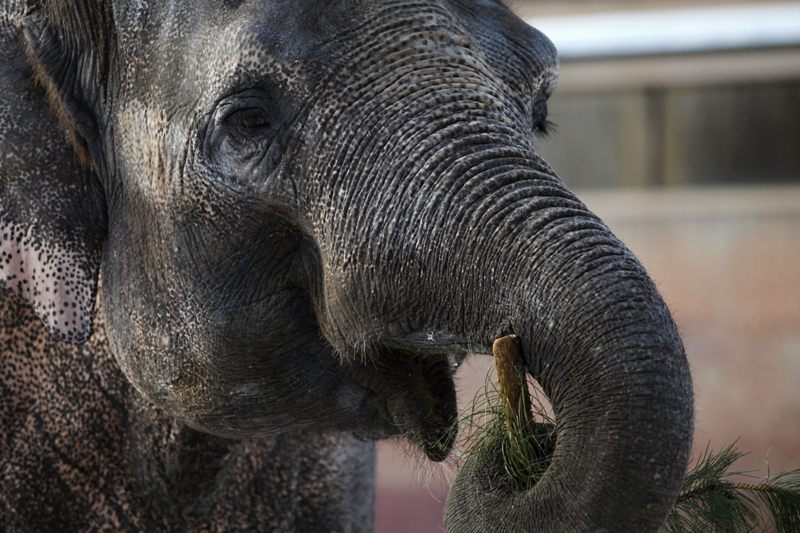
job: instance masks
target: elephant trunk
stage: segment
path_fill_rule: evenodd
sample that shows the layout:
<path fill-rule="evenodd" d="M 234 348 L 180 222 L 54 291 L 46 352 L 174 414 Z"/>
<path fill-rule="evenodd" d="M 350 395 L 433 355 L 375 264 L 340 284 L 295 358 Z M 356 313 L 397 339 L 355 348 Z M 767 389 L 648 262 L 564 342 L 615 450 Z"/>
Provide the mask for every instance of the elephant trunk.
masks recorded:
<path fill-rule="evenodd" d="M 453 342 L 488 352 L 494 339 L 512 329 L 521 337 L 525 364 L 551 401 L 556 415 L 557 442 L 552 462 L 540 481 L 531 490 L 519 491 L 507 481 L 502 465 L 467 461 L 453 487 L 446 508 L 446 530 L 459 533 L 485 531 L 588 531 L 641 532 L 658 530 L 675 501 L 688 461 L 693 429 L 693 394 L 689 369 L 679 334 L 668 310 L 641 264 L 598 218 L 579 202 L 535 155 L 511 164 L 488 166 L 474 188 L 443 179 L 440 186 L 457 192 L 426 197 L 397 196 L 371 207 L 371 216 L 347 218 L 351 225 L 349 254 L 332 253 L 335 247 L 323 248 L 325 276 L 320 323 L 327 338 L 344 354 L 368 352 L 370 341 L 411 353 L 435 353 Z M 481 163 L 465 161 L 472 169 Z"/>
<path fill-rule="evenodd" d="M 320 142 L 317 152 L 337 154 L 336 162 L 321 166 L 316 208 L 308 214 L 308 226 L 321 266 L 321 280 L 311 283 L 322 333 L 343 357 L 357 360 L 376 346 L 425 355 L 467 346 L 488 352 L 495 338 L 513 329 L 522 339 L 525 364 L 552 401 L 557 420 L 557 441 L 554 459 L 541 481 L 530 491 L 518 492 L 502 483 L 502 465 L 465 465 L 446 505 L 448 531 L 651 531 L 660 527 L 676 497 L 687 464 L 693 426 L 693 394 L 686 357 L 670 313 L 641 265 L 608 228 L 575 197 L 536 154 L 514 119 L 513 108 L 480 89 L 492 80 L 467 69 L 476 90 L 442 92 L 433 86 L 430 97 L 398 98 L 417 119 L 405 121 L 403 113 L 386 113 L 379 98 L 374 104 L 378 110 L 361 118 L 344 155 Z M 386 117 L 380 128 L 373 126 L 374 117 Z M 386 132 L 386 137 L 364 135 L 372 130 Z M 391 90 L 380 93 L 391 104 Z M 463 69 L 450 75 L 461 80 Z"/>
<path fill-rule="evenodd" d="M 446 530 L 455 532 L 488 531 L 622 531 L 641 532 L 658 530 L 675 501 L 688 460 L 693 426 L 693 394 L 689 370 L 681 340 L 667 308 L 642 266 L 596 217 L 570 200 L 565 192 L 555 206 L 535 210 L 500 227 L 513 228 L 503 240 L 486 239 L 486 229 L 472 245 L 478 254 L 464 261 L 483 259 L 480 269 L 484 274 L 473 284 L 463 281 L 464 286 L 481 287 L 467 305 L 474 310 L 472 331 L 502 333 L 498 328 L 511 328 L 521 337 L 525 364 L 551 401 L 556 415 L 557 441 L 552 462 L 541 480 L 530 490 L 518 491 L 507 481 L 501 465 L 467 463 L 455 483 L 447 503 Z"/>

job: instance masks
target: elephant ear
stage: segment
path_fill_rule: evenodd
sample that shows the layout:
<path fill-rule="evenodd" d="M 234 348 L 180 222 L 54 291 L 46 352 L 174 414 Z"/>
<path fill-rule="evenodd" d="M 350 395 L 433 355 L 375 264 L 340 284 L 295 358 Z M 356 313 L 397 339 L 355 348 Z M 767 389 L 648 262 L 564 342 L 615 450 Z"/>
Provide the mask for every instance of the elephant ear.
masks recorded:
<path fill-rule="evenodd" d="M 86 341 L 90 337 L 100 258 L 106 228 L 104 200 L 96 175 L 87 164 L 82 164 L 63 121 L 58 119 L 58 95 L 45 83 L 33 81 L 36 66 L 32 67 L 20 29 L 11 23 L 14 16 L 0 7 L 0 298 L 8 297 L 8 291 L 14 291 L 27 300 L 58 338 L 77 343 Z"/>

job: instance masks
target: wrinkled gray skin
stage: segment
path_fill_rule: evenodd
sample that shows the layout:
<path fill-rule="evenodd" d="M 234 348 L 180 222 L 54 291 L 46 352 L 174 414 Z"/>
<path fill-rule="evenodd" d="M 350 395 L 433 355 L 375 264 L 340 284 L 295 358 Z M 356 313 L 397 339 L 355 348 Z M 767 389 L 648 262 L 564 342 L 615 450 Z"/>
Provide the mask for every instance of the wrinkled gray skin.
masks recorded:
<path fill-rule="evenodd" d="M 444 430 L 455 418 L 454 368 L 469 350 L 487 353 L 494 338 L 513 329 L 522 337 L 525 363 L 552 400 L 559 424 L 556 457 L 540 484 L 524 494 L 503 482 L 501 465 L 465 465 L 447 503 L 447 531 L 655 531 L 664 521 L 685 470 L 692 431 L 692 388 L 684 351 L 669 312 L 639 262 L 572 193 L 537 154 L 532 136 L 542 127 L 558 70 L 551 42 L 494 0 L 167 0 L 5 0 L 0 17 L 3 61 L 0 82 L 0 282 L 3 292 L 3 474 L 0 525 L 21 530 L 56 519 L 77 527 L 229 529 L 260 524 L 262 530 L 370 530 L 373 439 L 404 434 L 437 461 L 452 448 Z M 58 339 L 50 337 L 31 310 L 41 316 Z M 135 389 L 120 377 L 111 356 Z"/>

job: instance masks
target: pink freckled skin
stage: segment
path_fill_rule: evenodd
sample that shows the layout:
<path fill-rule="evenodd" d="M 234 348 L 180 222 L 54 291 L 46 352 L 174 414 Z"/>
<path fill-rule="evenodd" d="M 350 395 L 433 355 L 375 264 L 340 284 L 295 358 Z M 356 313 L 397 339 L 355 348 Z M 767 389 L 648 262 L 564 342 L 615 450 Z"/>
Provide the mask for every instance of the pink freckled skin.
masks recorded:
<path fill-rule="evenodd" d="M 90 333 L 93 292 L 91 282 L 82 278 L 78 255 L 58 245 L 37 242 L 31 237 L 32 231 L 11 225 L 2 225 L 0 229 L 0 285 L 17 293 L 30 302 L 41 318 L 59 338 L 80 342 L 86 339 Z"/>

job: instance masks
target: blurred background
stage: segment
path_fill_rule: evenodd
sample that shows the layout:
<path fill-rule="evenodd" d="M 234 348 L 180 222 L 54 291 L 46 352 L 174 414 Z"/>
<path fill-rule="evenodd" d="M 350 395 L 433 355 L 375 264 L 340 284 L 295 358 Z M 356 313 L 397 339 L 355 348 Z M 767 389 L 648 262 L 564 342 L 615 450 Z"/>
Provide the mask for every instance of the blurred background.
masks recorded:
<path fill-rule="evenodd" d="M 521 17 L 550 36 L 561 53 L 560 85 L 550 103 L 550 119 L 557 124 L 557 135 L 538 142 L 539 150 L 571 188 L 612 227 L 645 264 L 669 304 L 682 331 L 695 382 L 696 400 L 695 452 L 726 446 L 737 439 L 739 448 L 752 453 L 740 462 L 739 469 L 766 472 L 766 460 L 772 472 L 800 467 L 800 2 L 670 1 L 519 0 L 509 3 Z M 406 444 L 389 442 L 379 444 L 376 533 L 441 532 L 442 512 L 452 472 L 446 467 L 431 465 Z M 470 402 L 493 365 L 489 358 L 473 358 L 457 374 L 461 405 Z"/>

